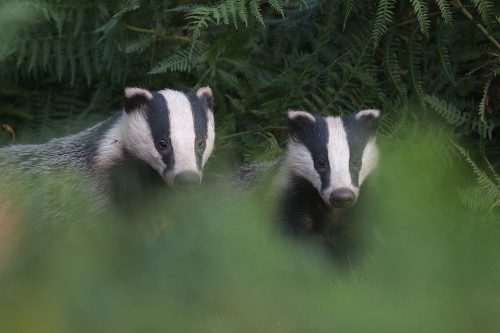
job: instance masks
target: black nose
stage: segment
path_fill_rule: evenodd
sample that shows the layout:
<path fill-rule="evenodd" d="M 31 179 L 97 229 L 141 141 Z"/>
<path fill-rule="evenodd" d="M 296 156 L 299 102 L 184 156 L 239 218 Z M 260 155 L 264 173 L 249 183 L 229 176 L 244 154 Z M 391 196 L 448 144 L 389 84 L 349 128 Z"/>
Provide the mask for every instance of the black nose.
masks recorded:
<path fill-rule="evenodd" d="M 330 196 L 330 202 L 332 206 L 339 208 L 346 208 L 350 207 L 354 204 L 355 200 L 355 195 L 353 191 L 347 188 L 340 188 L 333 191 Z"/>
<path fill-rule="evenodd" d="M 184 172 L 177 174 L 174 179 L 174 184 L 177 186 L 198 185 L 200 182 L 200 177 L 197 173 L 193 172 Z"/>

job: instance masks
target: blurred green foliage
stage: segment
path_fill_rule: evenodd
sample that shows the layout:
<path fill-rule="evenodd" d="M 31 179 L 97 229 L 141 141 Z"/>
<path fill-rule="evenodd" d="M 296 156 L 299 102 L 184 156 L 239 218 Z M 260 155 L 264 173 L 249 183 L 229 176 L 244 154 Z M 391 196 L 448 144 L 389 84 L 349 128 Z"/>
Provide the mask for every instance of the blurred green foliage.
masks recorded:
<path fill-rule="evenodd" d="M 53 212 L 30 191 L 17 191 L 22 199 L 16 204 L 24 218 L 18 230 L 21 234 L 8 264 L 2 263 L 0 277 L 0 320 L 2 332 L 257 332 L 472 332 L 496 332 L 500 327 L 500 253 L 498 211 L 485 214 L 474 213 L 460 205 L 456 192 L 450 190 L 459 185 L 465 174 L 455 166 L 450 166 L 438 149 L 430 149 L 419 140 L 411 139 L 402 147 L 383 152 L 385 157 L 374 179 L 379 189 L 370 206 L 366 230 L 371 236 L 364 255 L 350 265 L 339 265 L 314 245 L 287 239 L 279 233 L 273 220 L 274 208 L 260 192 L 252 194 L 221 184 L 210 184 L 199 191 L 171 196 L 167 202 L 162 194 L 151 196 L 135 214 L 122 215 L 107 212 L 103 215 L 89 213 L 84 196 L 67 182 L 52 182 L 46 193 L 59 199 L 60 205 Z M 62 210 L 66 212 L 65 223 L 52 224 Z M 0 192 L 3 199 L 13 194 L 4 187 Z"/>

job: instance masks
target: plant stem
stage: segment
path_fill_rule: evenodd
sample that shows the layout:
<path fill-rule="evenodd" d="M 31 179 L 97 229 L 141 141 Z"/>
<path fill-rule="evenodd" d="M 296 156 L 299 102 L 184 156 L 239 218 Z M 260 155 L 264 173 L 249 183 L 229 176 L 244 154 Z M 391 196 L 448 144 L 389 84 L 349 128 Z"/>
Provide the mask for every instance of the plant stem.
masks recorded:
<path fill-rule="evenodd" d="M 265 126 L 267 127 L 262 127 L 257 129 L 249 130 L 235 133 L 223 136 L 217 139 L 217 141 L 221 141 L 236 137 L 243 136 L 249 134 L 266 131 L 269 130 L 283 130 L 287 128 L 284 126 Z"/>
<path fill-rule="evenodd" d="M 500 43 L 495 39 L 493 35 L 490 34 L 482 24 L 476 21 L 472 15 L 463 5 L 460 0 L 454 0 L 456 1 L 452 1 L 452 3 L 456 8 L 460 9 L 463 14 L 472 22 L 473 22 L 478 29 L 491 41 L 496 48 L 500 51 Z"/>
<path fill-rule="evenodd" d="M 162 39 L 169 40 L 173 40 L 185 42 L 189 42 L 189 43 L 193 42 L 192 38 L 186 36 L 178 35 L 166 35 L 161 33 L 161 31 L 154 29 L 149 29 L 137 27 L 128 24 L 124 24 L 125 27 L 130 30 L 138 32 L 151 34 L 156 36 Z"/>

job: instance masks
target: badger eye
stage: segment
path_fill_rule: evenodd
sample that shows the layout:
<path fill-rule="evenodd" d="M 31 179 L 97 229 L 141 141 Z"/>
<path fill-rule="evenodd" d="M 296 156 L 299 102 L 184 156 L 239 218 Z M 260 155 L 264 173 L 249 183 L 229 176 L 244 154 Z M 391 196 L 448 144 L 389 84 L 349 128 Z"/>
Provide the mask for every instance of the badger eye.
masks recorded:
<path fill-rule="evenodd" d="M 325 169 L 327 165 L 326 160 L 322 158 L 318 158 L 317 160 L 316 158 L 315 165 L 316 169 L 320 170 L 324 170 Z"/>
<path fill-rule="evenodd" d="M 158 143 L 158 148 L 163 151 L 168 151 L 169 147 L 169 145 L 167 141 L 165 140 L 160 140 Z"/>
<path fill-rule="evenodd" d="M 202 149 L 204 149 L 205 145 L 205 141 L 201 139 L 199 140 L 198 140 L 196 144 L 197 148 L 201 150 Z"/>

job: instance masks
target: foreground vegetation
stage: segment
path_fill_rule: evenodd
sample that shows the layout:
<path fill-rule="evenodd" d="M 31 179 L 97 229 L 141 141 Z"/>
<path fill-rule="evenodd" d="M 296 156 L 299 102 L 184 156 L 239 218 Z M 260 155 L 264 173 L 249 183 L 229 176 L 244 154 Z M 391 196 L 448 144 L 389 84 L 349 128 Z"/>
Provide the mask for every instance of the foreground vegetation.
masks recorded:
<path fill-rule="evenodd" d="M 226 332 L 324 332 L 339 331 L 408 332 L 435 331 L 444 332 L 497 331 L 500 327 L 498 316 L 500 291 L 500 251 L 498 217 L 491 214 L 477 215 L 462 207 L 450 191 L 459 185 L 464 173 L 446 162 L 439 150 L 409 139 L 403 148 L 384 152 L 385 160 L 374 177 L 379 189 L 369 209 L 365 232 L 370 236 L 363 256 L 347 265 L 339 265 L 315 245 L 284 238 L 276 229 L 272 219 L 273 207 L 258 193 L 254 195 L 219 184 L 210 184 L 198 192 L 165 199 L 162 194 L 128 217 L 89 213 L 84 200 L 65 182 L 54 182 L 44 196 L 59 198 L 60 209 L 51 215 L 35 191 L 22 192 L 23 200 L 17 201 L 17 214 L 26 221 L 17 227 L 24 231 L 8 264 L 2 267 L 0 290 L 0 321 L 4 332 L 135 332 L 139 331 Z M 66 212 L 65 223 L 57 223 L 61 210 Z M 3 187 L 2 196 L 13 194 Z"/>

